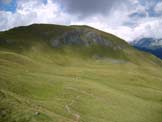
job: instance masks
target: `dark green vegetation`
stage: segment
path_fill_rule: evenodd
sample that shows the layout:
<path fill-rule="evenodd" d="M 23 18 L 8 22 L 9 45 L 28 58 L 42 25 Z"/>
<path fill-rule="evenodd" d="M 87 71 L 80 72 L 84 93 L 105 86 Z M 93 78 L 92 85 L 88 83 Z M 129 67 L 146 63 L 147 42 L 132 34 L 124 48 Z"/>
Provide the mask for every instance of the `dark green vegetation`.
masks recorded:
<path fill-rule="evenodd" d="M 68 26 L 70 27 L 54 25 L 32 25 L 27 27 L 21 27 L 0 33 L 0 122 L 162 122 L 162 62 L 154 56 L 138 51 L 131 47 L 124 41 L 110 34 L 85 26 Z"/>

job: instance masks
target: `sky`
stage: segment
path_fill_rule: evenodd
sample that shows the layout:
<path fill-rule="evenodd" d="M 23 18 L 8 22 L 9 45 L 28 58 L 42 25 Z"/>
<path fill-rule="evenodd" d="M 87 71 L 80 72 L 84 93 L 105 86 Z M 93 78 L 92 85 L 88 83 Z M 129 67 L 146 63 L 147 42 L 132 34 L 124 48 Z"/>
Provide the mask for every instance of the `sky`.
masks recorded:
<path fill-rule="evenodd" d="M 24 26 L 36 23 L 60 24 L 63 25 L 88 25 L 107 32 L 114 34 L 123 39 L 127 41 L 131 41 L 142 38 L 147 37 L 158 38 L 162 38 L 162 0 L 0 0 L 0 31 L 8 30 L 8 29 L 19 26 Z"/>

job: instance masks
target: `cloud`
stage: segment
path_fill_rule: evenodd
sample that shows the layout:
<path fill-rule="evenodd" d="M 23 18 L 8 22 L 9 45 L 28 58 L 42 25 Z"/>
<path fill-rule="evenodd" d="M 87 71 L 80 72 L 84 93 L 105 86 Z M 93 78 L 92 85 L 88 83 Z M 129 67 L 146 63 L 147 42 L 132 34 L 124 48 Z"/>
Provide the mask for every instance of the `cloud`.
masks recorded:
<path fill-rule="evenodd" d="M 148 15 L 147 11 L 145 7 L 138 3 L 137 2 L 135 6 L 133 6 L 134 9 L 130 11 L 129 17 L 135 19 L 142 18 L 148 16 Z"/>
<path fill-rule="evenodd" d="M 90 16 L 96 14 L 108 14 L 111 10 L 111 9 L 115 7 L 119 7 L 127 1 L 129 0 L 125 0 L 123 3 L 123 0 L 58 0 L 60 4 L 61 4 L 65 11 L 70 13 L 73 14 L 78 14 L 82 17 Z"/>
<path fill-rule="evenodd" d="M 17 9 L 15 13 L 10 12 L 6 11 L 0 11 L 0 22 L 1 20 L 0 26 L 0 30 L 6 30 L 10 28 L 12 28 L 18 26 L 28 25 L 34 23 L 40 23 L 63 24 L 69 24 L 69 18 L 70 18 L 68 14 L 62 12 L 57 4 L 52 2 L 51 0 L 48 0 L 47 4 L 45 4 L 39 1 L 35 0 L 30 0 L 25 2 L 21 2 L 24 0 L 21 0 L 17 2 Z"/>
<path fill-rule="evenodd" d="M 159 14 L 161 14 L 162 12 L 162 2 L 159 2 L 155 7 L 155 12 Z"/>

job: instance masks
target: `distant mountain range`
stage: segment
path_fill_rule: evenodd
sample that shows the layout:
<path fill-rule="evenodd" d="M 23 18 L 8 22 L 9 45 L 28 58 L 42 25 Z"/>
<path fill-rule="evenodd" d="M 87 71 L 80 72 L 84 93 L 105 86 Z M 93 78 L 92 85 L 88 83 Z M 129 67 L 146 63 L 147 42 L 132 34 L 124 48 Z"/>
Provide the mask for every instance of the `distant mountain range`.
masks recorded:
<path fill-rule="evenodd" d="M 130 43 L 132 45 L 136 48 L 140 50 L 148 52 L 153 54 L 158 57 L 162 59 L 162 39 L 147 38 L 141 38 L 143 39 L 136 40 Z"/>

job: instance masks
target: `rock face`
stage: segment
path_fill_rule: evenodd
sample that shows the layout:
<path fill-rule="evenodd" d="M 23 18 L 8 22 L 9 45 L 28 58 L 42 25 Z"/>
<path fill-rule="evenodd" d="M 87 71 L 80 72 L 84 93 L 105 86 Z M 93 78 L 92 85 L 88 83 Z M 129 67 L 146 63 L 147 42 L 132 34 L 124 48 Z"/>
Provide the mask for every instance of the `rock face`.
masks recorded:
<path fill-rule="evenodd" d="M 67 32 L 56 38 L 51 39 L 50 42 L 51 43 L 53 47 L 58 48 L 62 46 L 63 45 L 77 45 L 84 46 L 89 47 L 87 46 L 97 45 L 107 47 L 111 47 L 115 49 L 121 49 L 122 47 L 116 45 L 116 46 L 112 43 L 113 42 L 104 38 L 99 34 L 94 31 L 84 30 L 76 30 L 78 29 L 74 30 L 69 32 Z"/>

